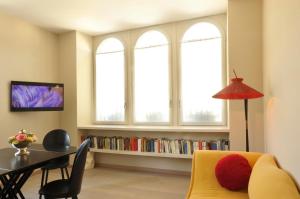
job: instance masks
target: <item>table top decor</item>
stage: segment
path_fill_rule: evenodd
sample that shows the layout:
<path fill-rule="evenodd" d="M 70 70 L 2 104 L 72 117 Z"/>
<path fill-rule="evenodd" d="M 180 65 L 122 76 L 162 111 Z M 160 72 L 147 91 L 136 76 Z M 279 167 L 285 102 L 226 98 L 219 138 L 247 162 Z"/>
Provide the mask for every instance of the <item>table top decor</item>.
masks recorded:
<path fill-rule="evenodd" d="M 8 142 L 10 144 L 15 148 L 17 149 L 17 153 L 16 151 L 15 156 L 25 155 L 29 155 L 29 151 L 27 149 L 30 145 L 32 143 L 37 141 L 37 138 L 34 133 L 28 132 L 24 129 L 22 129 L 14 136 L 9 137 Z"/>

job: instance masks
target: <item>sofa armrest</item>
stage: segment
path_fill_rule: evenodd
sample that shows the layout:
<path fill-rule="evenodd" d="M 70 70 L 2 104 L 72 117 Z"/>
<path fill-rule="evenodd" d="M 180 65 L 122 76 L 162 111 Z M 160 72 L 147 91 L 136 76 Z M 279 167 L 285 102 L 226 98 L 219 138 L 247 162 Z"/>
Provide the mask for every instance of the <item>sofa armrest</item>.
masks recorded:
<path fill-rule="evenodd" d="M 215 176 L 215 167 L 218 161 L 223 157 L 230 154 L 239 154 L 244 156 L 248 161 L 252 168 L 256 161 L 261 155 L 260 153 L 248 152 L 223 151 L 213 151 L 203 150 L 201 151 L 195 151 L 193 156 L 191 177 L 189 190 L 186 199 L 190 198 L 192 193 L 200 193 L 202 189 L 206 191 L 209 190 L 217 190 L 224 189 L 219 184 Z"/>
<path fill-rule="evenodd" d="M 256 163 L 251 174 L 248 188 L 249 198 L 254 199 L 268 198 L 275 199 L 300 199 L 300 194 L 295 181 L 293 179 L 285 170 L 279 168 L 273 156 L 269 154 L 264 154 Z"/>

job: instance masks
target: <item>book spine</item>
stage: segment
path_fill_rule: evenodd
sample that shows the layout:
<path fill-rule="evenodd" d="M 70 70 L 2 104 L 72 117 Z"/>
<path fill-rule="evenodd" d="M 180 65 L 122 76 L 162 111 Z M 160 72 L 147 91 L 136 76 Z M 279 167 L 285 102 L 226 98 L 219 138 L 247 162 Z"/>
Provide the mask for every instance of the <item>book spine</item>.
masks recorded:
<path fill-rule="evenodd" d="M 87 138 L 91 138 L 92 143 L 91 144 L 91 148 L 103 149 L 110 150 L 117 150 L 121 151 L 123 150 L 137 152 L 148 152 L 161 153 L 182 154 L 191 155 L 194 151 L 199 150 L 230 150 L 230 142 L 228 139 L 212 140 L 208 141 L 204 140 L 197 140 L 175 139 L 158 138 L 134 137 L 120 137 L 112 136 L 114 137 L 81 135 L 81 141 Z"/>

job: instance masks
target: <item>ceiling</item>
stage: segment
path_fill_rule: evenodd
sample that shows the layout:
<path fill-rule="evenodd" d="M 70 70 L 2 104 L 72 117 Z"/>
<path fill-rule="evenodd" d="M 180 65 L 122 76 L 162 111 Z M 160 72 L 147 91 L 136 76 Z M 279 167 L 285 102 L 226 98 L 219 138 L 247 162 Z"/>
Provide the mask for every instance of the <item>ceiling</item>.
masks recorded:
<path fill-rule="evenodd" d="M 26 20 L 34 24 L 55 32 L 62 32 L 70 30 L 76 30 L 93 35 L 102 34 L 140 27 L 158 24 L 216 14 L 225 13 L 227 9 L 227 0 L 0 0 L 0 11 Z"/>

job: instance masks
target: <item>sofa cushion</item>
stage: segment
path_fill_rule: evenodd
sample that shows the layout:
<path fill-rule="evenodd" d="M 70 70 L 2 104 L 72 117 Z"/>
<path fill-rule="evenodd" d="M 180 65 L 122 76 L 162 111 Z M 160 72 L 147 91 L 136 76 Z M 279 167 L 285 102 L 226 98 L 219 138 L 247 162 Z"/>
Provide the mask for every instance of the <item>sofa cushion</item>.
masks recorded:
<path fill-rule="evenodd" d="M 226 156 L 219 160 L 215 168 L 215 171 L 216 177 L 221 186 L 230 190 L 237 190 L 244 189 L 248 187 L 248 184 L 251 173 L 251 167 L 248 162 L 246 158 L 241 155 L 237 154 L 231 154 L 227 156 Z"/>
<path fill-rule="evenodd" d="M 205 191 L 198 192 L 196 193 L 192 193 L 189 199 L 249 199 L 247 191 L 234 191 L 236 192 L 231 191 L 213 190 L 207 190 Z M 267 199 L 266 197 L 265 199 Z"/>
<path fill-rule="evenodd" d="M 259 158 L 253 168 L 249 183 L 248 192 L 250 199 L 300 199 L 300 195 L 294 182 L 290 176 L 283 170 L 278 167 L 272 155 L 266 154 Z"/>

